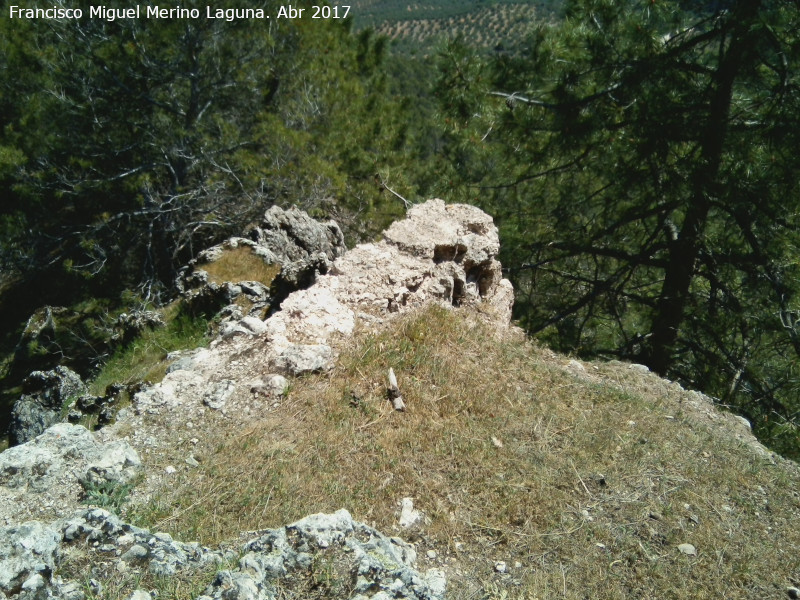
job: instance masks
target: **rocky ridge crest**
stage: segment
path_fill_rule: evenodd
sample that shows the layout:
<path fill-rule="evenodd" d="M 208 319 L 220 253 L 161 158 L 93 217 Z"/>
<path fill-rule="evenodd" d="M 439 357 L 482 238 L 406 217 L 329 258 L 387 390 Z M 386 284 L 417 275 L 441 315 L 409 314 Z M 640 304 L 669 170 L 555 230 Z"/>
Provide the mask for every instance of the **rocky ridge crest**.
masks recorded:
<path fill-rule="evenodd" d="M 289 293 L 278 311 L 264 322 L 252 314 L 230 314 L 229 323 L 210 347 L 173 355 L 174 362 L 163 381 L 134 395 L 132 406 L 121 411 L 115 424 L 94 433 L 76 425 L 56 424 L 37 438 L 0 454 L 0 520 L 7 525 L 0 537 L 0 597 L 37 598 L 82 598 L 78 585 L 53 577 L 62 545 L 86 538 L 122 563 L 139 559 L 158 571 L 224 559 L 220 553 L 175 542 L 168 536 L 139 529 L 100 509 L 80 509 L 77 502 L 92 487 L 108 482 L 128 483 L 138 478 L 142 495 L 162 480 L 164 472 L 147 471 L 160 454 L 194 433 L 200 434 L 204 422 L 219 419 L 247 422 L 254 394 L 274 401 L 286 389 L 287 377 L 328 369 L 355 328 L 381 324 L 407 311 L 432 302 L 452 307 L 478 306 L 485 318 L 507 328 L 514 296 L 510 283 L 503 279 L 498 261 L 499 239 L 491 218 L 477 208 L 433 200 L 410 209 L 407 219 L 391 226 L 381 242 L 362 245 L 340 256 L 341 237 L 330 223 L 321 242 L 330 246 L 329 252 L 309 253 L 288 231 L 306 218 L 273 210 L 264 220 L 278 226 L 254 229 L 252 241 L 232 240 L 227 247 L 245 244 L 256 250 L 267 240 L 284 232 L 285 256 L 267 258 L 282 261 L 281 277 L 295 287 L 314 281 L 312 286 Z M 238 569 L 221 571 L 205 592 L 209 598 L 274 598 L 272 580 L 293 569 L 308 567 L 310 552 L 345 547 L 348 559 L 331 558 L 337 568 L 350 569 L 357 576 L 352 598 L 441 598 L 444 592 L 444 576 L 435 570 L 424 575 L 413 570 L 415 555 L 411 546 L 354 521 L 345 510 L 331 515 L 318 515 L 247 542 Z"/>
<path fill-rule="evenodd" d="M 137 569 L 166 577 L 180 569 L 200 569 L 210 574 L 201 597 L 249 600 L 277 598 L 287 589 L 299 597 L 308 591 L 310 569 L 322 561 L 327 569 L 351 575 L 353 586 L 330 596 L 357 600 L 399 598 L 438 600 L 445 595 L 444 573 L 438 569 L 415 569 L 416 548 L 355 521 L 344 509 L 329 515 L 313 515 L 286 527 L 247 533 L 242 542 L 215 549 L 174 540 L 168 535 L 136 527 L 99 508 L 79 508 L 78 501 L 93 487 L 136 480 L 135 500 L 146 501 L 149 493 L 168 483 L 177 469 L 193 469 L 192 446 L 217 426 L 246 434 L 251 421 L 280 402 L 292 376 L 329 369 L 356 329 L 390 326 L 396 316 L 431 303 L 454 307 L 469 307 L 501 329 L 508 328 L 513 294 L 495 259 L 500 246 L 492 219 L 475 208 L 433 201 L 412 208 L 406 220 L 391 225 L 382 242 L 362 245 L 327 261 L 324 271 L 315 271 L 312 286 L 289 293 L 278 311 L 265 320 L 251 314 L 229 314 L 229 324 L 209 347 L 178 353 L 163 382 L 135 394 L 131 408 L 122 410 L 115 424 L 94 433 L 66 424 L 56 425 L 32 441 L 0 454 L 0 518 L 7 524 L 0 532 L 0 597 L 85 599 L 85 587 L 59 573 L 59 563 L 77 545 L 110 570 Z M 548 359 L 577 384 L 644 385 L 666 396 L 680 397 L 680 409 L 743 444 L 772 464 L 780 462 L 755 440 L 746 422 L 718 410 L 708 398 L 656 377 L 640 365 L 582 363 L 552 354 Z M 129 599 L 146 600 L 151 595 L 139 589 Z M 504 572 L 507 565 L 498 563 L 494 570 Z"/>

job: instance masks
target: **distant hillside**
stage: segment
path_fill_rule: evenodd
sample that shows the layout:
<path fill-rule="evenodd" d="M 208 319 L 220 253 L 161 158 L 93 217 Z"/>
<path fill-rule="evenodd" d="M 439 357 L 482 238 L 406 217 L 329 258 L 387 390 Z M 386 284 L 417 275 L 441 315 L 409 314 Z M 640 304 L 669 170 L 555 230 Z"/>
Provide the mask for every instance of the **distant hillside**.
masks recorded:
<path fill-rule="evenodd" d="M 517 39 L 531 23 L 538 19 L 549 18 L 558 13 L 562 4 L 562 0 L 512 0 L 487 1 L 483 0 L 436 0 L 419 3 L 406 0 L 355 0 L 351 3 L 354 18 L 359 27 L 370 26 L 393 39 L 403 41 L 423 42 L 432 40 L 441 34 L 463 36 L 477 45 L 491 47 Z"/>

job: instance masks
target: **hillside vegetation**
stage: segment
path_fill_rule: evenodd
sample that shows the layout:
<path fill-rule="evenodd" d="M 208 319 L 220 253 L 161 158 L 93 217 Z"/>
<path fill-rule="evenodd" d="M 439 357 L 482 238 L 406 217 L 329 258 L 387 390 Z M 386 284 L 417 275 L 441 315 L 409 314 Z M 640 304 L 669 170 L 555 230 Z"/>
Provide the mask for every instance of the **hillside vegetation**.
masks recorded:
<path fill-rule="evenodd" d="M 436 18 L 421 19 L 416 17 L 416 13 L 412 12 L 415 17 L 402 20 L 384 21 L 376 26 L 376 32 L 398 42 L 400 49 L 414 44 L 431 43 L 445 37 L 462 37 L 478 47 L 502 48 L 503 46 L 512 45 L 522 38 L 539 15 L 534 5 L 518 4 L 499 4 L 489 8 L 481 8 L 466 13 Z"/>
<path fill-rule="evenodd" d="M 569 0 L 562 3 L 484 2 L 364 2 L 353 5 L 353 20 L 237 20 L 0 20 L 0 185 L 7 195 L 0 207 L 0 406 L 0 428 L 28 373 L 64 364 L 90 379 L 129 343 L 114 333 L 119 317 L 132 310 L 164 309 L 176 299 L 175 277 L 202 249 L 243 231 L 271 206 L 296 204 L 316 217 L 336 218 L 350 244 L 373 239 L 411 203 L 434 197 L 477 205 L 493 216 L 500 229 L 503 265 L 516 290 L 515 317 L 526 332 L 555 350 L 585 358 L 633 361 L 706 394 L 750 419 L 759 438 L 788 457 L 800 457 L 800 213 L 797 209 L 800 129 L 800 10 L 789 0 L 694 2 L 686 0 Z M 405 49 L 364 24 L 408 41 Z"/>
<path fill-rule="evenodd" d="M 404 317 L 389 329 L 360 332 L 329 373 L 297 379 L 285 397 L 267 407 L 254 400 L 245 422 L 215 415 L 189 429 L 181 423 L 164 423 L 179 442 L 169 455 L 155 450 L 143 459 L 156 472 L 169 464 L 182 465 L 188 451 L 201 463 L 198 468 L 181 468 L 168 482 L 155 476 L 141 485 L 124 511 L 138 523 L 211 545 L 249 531 L 290 522 L 309 513 L 347 508 L 357 518 L 416 542 L 420 568 L 441 567 L 448 573 L 449 598 L 523 599 L 544 598 L 781 598 L 798 580 L 800 534 L 794 524 L 800 516 L 797 466 L 762 450 L 733 416 L 723 417 L 701 396 L 623 363 L 579 363 L 525 341 L 520 331 L 501 332 L 465 311 L 433 308 Z M 109 598 L 125 598 L 135 586 L 161 586 L 170 597 L 189 598 L 200 581 L 149 582 L 116 573 L 103 583 Z M 422 524 L 401 532 L 397 527 L 400 499 L 410 497 L 426 518 Z M 395 413 L 385 396 L 387 368 L 395 370 L 408 410 Z M 349 580 L 335 580 L 331 571 L 321 574 L 315 593 L 346 592 Z"/>

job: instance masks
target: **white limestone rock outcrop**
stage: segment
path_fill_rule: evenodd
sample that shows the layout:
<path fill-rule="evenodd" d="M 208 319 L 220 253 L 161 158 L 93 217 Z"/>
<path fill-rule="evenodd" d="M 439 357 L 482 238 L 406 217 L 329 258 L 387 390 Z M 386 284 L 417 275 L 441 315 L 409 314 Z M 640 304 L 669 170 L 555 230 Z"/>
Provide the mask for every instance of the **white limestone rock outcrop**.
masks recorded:
<path fill-rule="evenodd" d="M 433 300 L 455 306 L 482 304 L 493 311 L 496 322 L 506 324 L 510 321 L 513 299 L 513 289 L 509 281 L 503 279 L 500 264 L 496 258 L 500 248 L 498 232 L 490 216 L 473 206 L 459 204 L 447 205 L 441 200 L 432 200 L 409 209 L 407 218 L 392 224 L 384 234 L 384 243 L 360 246 L 336 263 L 334 268 L 341 273 L 350 273 L 355 281 L 368 282 L 366 293 L 375 295 L 380 307 L 392 312 Z"/>
<path fill-rule="evenodd" d="M 129 483 L 135 478 L 141 467 L 139 455 L 126 441 L 118 440 L 102 443 L 83 426 L 60 423 L 51 427 L 33 440 L 0 453 L 0 523 L 19 523 L 34 517 L 59 516 L 76 504 L 87 488 L 104 484 Z"/>
<path fill-rule="evenodd" d="M 393 315 L 430 303 L 456 307 L 475 306 L 500 326 L 509 325 L 513 300 L 513 287 L 502 277 L 501 266 L 496 257 L 499 250 L 499 236 L 491 218 L 478 208 L 466 205 L 447 205 L 441 200 L 431 200 L 410 209 L 405 220 L 394 223 L 384 234 L 385 239 L 377 243 L 360 245 L 335 260 L 328 274 L 318 278 L 314 286 L 293 293 L 282 303 L 280 311 L 267 320 L 267 336 L 276 352 L 280 353 L 292 343 L 326 344 L 332 336 L 351 334 L 358 319 L 369 321 L 389 318 Z"/>
<path fill-rule="evenodd" d="M 499 249 L 498 233 L 490 217 L 477 208 L 465 205 L 447 205 L 441 200 L 432 200 L 413 207 L 405 220 L 393 224 L 380 242 L 360 245 L 332 261 L 326 274 L 317 274 L 313 286 L 292 292 L 266 321 L 258 322 L 252 316 L 232 325 L 232 329 L 246 330 L 249 335 L 223 335 L 207 349 L 180 356 L 161 383 L 136 395 L 133 410 L 138 414 L 153 414 L 166 410 L 194 413 L 199 402 L 214 410 L 221 410 L 237 397 L 249 393 L 253 380 L 270 375 L 298 376 L 304 373 L 324 371 L 333 365 L 339 347 L 353 332 L 358 322 L 370 324 L 391 319 L 397 314 L 432 303 L 455 307 L 474 307 L 501 327 L 509 326 L 514 289 L 503 277 L 496 256 Z M 339 251 L 337 228 L 324 224 L 317 232 L 326 261 Z M 285 239 L 285 258 L 291 260 L 304 252 L 303 244 Z M 281 223 L 290 217 L 293 223 L 306 222 L 291 212 L 270 209 L 268 216 Z M 281 226 L 260 230 L 256 237 L 269 240 L 278 235 Z"/>

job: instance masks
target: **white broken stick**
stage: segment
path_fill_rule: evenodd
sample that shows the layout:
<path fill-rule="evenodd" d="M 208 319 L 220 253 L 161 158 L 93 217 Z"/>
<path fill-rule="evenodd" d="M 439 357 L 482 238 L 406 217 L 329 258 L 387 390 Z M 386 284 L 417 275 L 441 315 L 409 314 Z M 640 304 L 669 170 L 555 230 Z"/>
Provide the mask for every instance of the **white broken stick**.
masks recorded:
<path fill-rule="evenodd" d="M 387 389 L 387 396 L 396 411 L 405 411 L 405 404 L 404 402 L 398 386 L 396 377 L 392 368 L 390 368 L 388 374 L 388 381 L 389 385 Z"/>

